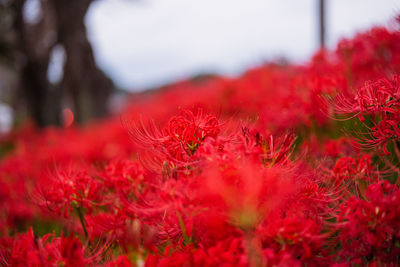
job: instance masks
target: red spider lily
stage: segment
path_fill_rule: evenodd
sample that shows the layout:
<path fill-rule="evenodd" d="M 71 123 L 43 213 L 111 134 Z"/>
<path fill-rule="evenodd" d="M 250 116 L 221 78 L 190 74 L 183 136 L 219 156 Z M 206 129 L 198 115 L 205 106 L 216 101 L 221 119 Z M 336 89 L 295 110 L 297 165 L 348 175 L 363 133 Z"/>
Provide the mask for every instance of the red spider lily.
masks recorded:
<path fill-rule="evenodd" d="M 362 147 L 371 149 L 379 145 L 381 153 L 385 155 L 391 155 L 387 148 L 388 143 L 393 140 L 399 140 L 400 136 L 400 132 L 398 124 L 396 121 L 399 119 L 391 120 L 386 120 L 388 119 L 380 121 L 372 127 L 366 127 L 371 131 L 366 133 L 356 132 L 354 134 L 356 138 Z"/>
<path fill-rule="evenodd" d="M 103 186 L 99 181 L 88 175 L 88 173 L 84 171 L 78 172 L 67 172 L 61 171 L 56 174 L 54 178 L 47 187 L 39 186 L 36 196 L 37 204 L 51 212 L 58 215 L 62 215 L 67 218 L 75 208 L 84 209 L 90 214 L 95 207 L 104 205 L 109 201 L 104 196 L 105 191 Z"/>
<path fill-rule="evenodd" d="M 166 127 L 162 130 L 158 130 L 156 126 L 153 123 L 148 130 L 141 122 L 140 127 L 134 126 L 132 128 L 131 134 L 136 141 L 142 145 L 149 148 L 162 150 L 160 152 L 165 153 L 179 161 L 185 161 L 195 153 L 198 147 L 205 138 L 209 136 L 214 138 L 219 134 L 221 125 L 218 121 L 216 117 L 209 115 L 203 115 L 203 111 L 199 109 L 196 114 L 189 110 L 185 110 L 181 111 L 181 115 L 172 117 Z"/>
<path fill-rule="evenodd" d="M 245 251 L 242 240 L 238 239 L 233 239 L 229 239 L 218 243 L 217 245 L 206 250 L 198 249 L 194 249 L 190 247 L 182 251 L 175 251 L 171 252 L 171 250 L 167 249 L 164 256 L 155 256 L 151 255 L 147 258 L 145 266 L 147 267 L 158 266 L 220 266 L 248 266 L 247 258 L 243 251 Z"/>
<path fill-rule="evenodd" d="M 366 143 L 375 144 L 382 144 L 383 146 L 383 151 L 386 155 L 391 154 L 387 151 L 386 144 L 387 144 L 389 140 L 394 139 L 398 140 L 400 137 L 400 131 L 399 126 L 400 118 L 396 118 L 396 120 L 383 120 L 381 121 L 376 125 L 371 128 L 372 134 L 372 135 L 374 139 L 370 141 L 366 141 Z"/>
<path fill-rule="evenodd" d="M 347 179 L 352 180 L 359 179 L 370 180 L 374 179 L 371 176 L 373 169 L 372 164 L 371 155 L 368 154 L 363 156 L 358 160 L 351 157 L 343 157 L 339 159 L 333 169 L 333 174 L 335 175 L 339 182 Z"/>
<path fill-rule="evenodd" d="M 131 263 L 127 256 L 123 255 L 119 256 L 118 257 L 118 258 L 105 264 L 104 266 L 107 267 L 129 267 L 138 266 Z"/>
<path fill-rule="evenodd" d="M 53 266 L 57 265 L 74 266 L 85 266 L 99 263 L 106 247 L 100 247 L 96 252 L 90 252 L 87 247 L 83 246 L 77 238 L 73 237 L 55 237 L 51 233 L 41 238 L 35 237 L 31 227 L 28 232 L 13 238 L 6 238 L 0 239 L 0 261 L 7 266 Z"/>
<path fill-rule="evenodd" d="M 400 87 L 400 75 L 395 75 L 392 80 L 384 79 L 380 79 L 374 82 L 370 80 L 365 82 L 365 85 L 359 88 L 353 98 L 339 93 L 334 102 L 335 112 L 339 114 L 351 114 L 360 115 L 360 119 L 363 120 L 362 116 L 366 114 L 387 113 L 398 113 L 397 109 L 398 109 L 400 105 L 399 101 Z"/>
<path fill-rule="evenodd" d="M 199 109 L 196 114 L 189 110 L 182 110 L 181 115 L 172 117 L 169 121 L 167 126 L 162 130 L 158 129 L 154 122 L 147 127 L 142 122 L 138 125 L 132 125 L 130 132 L 135 142 L 146 149 L 152 149 L 149 156 L 154 163 L 149 165 L 156 165 L 157 172 L 164 172 L 171 173 L 170 169 L 175 170 L 181 170 L 191 165 L 192 157 L 198 148 L 207 137 L 216 138 L 220 132 L 221 125 L 216 117 L 211 115 L 204 115 L 202 109 Z M 153 159 L 156 159 L 155 163 Z"/>
<path fill-rule="evenodd" d="M 120 158 L 115 158 L 117 159 L 112 160 L 100 170 L 95 173 L 96 177 L 98 181 L 100 181 L 104 189 L 104 195 L 108 194 L 112 200 L 112 206 L 117 207 L 121 207 L 121 194 L 125 197 L 134 197 L 139 194 L 145 190 L 145 171 L 142 165 L 138 161 L 134 161 Z"/>
<path fill-rule="evenodd" d="M 389 150 L 386 144 L 400 141 L 399 75 L 383 79 L 400 72 L 400 32 L 391 29 L 375 28 L 341 43 L 335 51 L 324 50 L 302 65 L 272 63 L 257 67 L 236 78 L 218 77 L 183 81 L 169 86 L 164 90 L 135 95 L 130 105 L 120 116 L 129 118 L 143 113 L 153 119 L 147 124 L 141 120 L 124 128 L 117 118 L 108 118 L 80 128 L 76 125 L 67 128 L 38 130 L 32 127 L 25 127 L 0 140 L 0 266 L 52 266 L 56 265 L 95 266 L 301 266 L 399 266 L 399 228 L 398 149 L 389 157 L 374 153 Z M 362 145 L 354 144 L 339 131 L 338 124 L 321 115 L 331 112 L 330 107 L 318 102 L 319 95 L 331 95 L 339 90 L 337 97 L 329 100 L 340 116 L 359 118 L 364 129 L 355 129 L 354 134 Z M 31 225 L 41 233 L 60 232 L 60 238 L 53 234 L 35 237 L 32 231 L 20 234 Z M 190 108 L 175 114 L 178 106 Z M 362 147 L 372 149 L 369 155 L 361 151 Z M 202 110 L 218 110 L 217 115 Z"/>
<path fill-rule="evenodd" d="M 381 112 L 396 113 L 396 109 L 394 109 L 399 107 L 400 85 L 400 76 L 394 76 L 392 81 L 385 79 L 381 79 L 375 82 L 367 81 L 364 86 L 360 88 L 355 98 L 358 104 L 357 108 L 361 112 L 369 113 L 373 114 L 377 112 Z"/>
<path fill-rule="evenodd" d="M 205 187 L 203 190 L 204 197 L 210 201 L 210 207 L 219 208 L 226 213 L 227 218 L 232 224 L 237 226 L 242 229 L 252 229 L 268 216 L 268 214 L 280 207 L 297 188 L 292 175 L 292 170 L 289 168 L 275 166 L 270 168 L 267 168 L 249 162 L 238 165 L 230 165 L 222 167 L 220 171 L 212 170 L 204 175 Z"/>
<path fill-rule="evenodd" d="M 390 154 L 387 150 L 386 146 L 389 141 L 393 139 L 398 140 L 400 137 L 400 131 L 399 127 L 400 119 L 400 97 L 400 75 L 395 75 L 392 80 L 380 79 L 375 82 L 367 81 L 364 86 L 359 89 L 353 99 L 352 99 L 343 95 L 338 95 L 334 102 L 335 111 L 339 114 L 353 114 L 353 116 L 359 116 L 360 121 L 364 123 L 364 115 L 370 115 L 372 119 L 373 127 L 367 127 L 370 131 L 370 133 L 356 133 L 362 145 L 366 147 L 372 147 L 379 144 L 382 147 L 384 154 Z"/>
<path fill-rule="evenodd" d="M 258 232 L 264 249 L 273 250 L 275 254 L 279 254 L 288 253 L 294 259 L 299 259 L 303 262 L 311 265 L 326 264 L 330 261 L 323 249 L 326 234 L 321 234 L 321 225 L 318 225 L 315 221 L 297 216 L 295 217 L 288 217 L 281 219 L 277 218 L 272 222 L 266 222 L 266 224 L 258 229 Z M 314 257 L 319 254 L 321 258 Z"/>
<path fill-rule="evenodd" d="M 342 256 L 352 259 L 362 258 L 364 264 L 369 261 L 376 260 L 382 263 L 391 263 L 398 262 L 400 250 L 398 244 L 400 236 L 399 229 L 399 212 L 400 190 L 396 185 L 392 185 L 386 181 L 383 181 L 369 186 L 366 192 L 366 200 L 352 198 L 341 205 L 341 212 L 338 217 L 339 222 L 343 222 L 340 226 L 340 237 L 343 247 Z"/>
<path fill-rule="evenodd" d="M 372 164 L 372 159 L 370 154 L 358 154 L 351 157 L 344 157 L 338 158 L 334 166 L 331 167 L 321 166 L 324 171 L 324 179 L 321 181 L 329 188 L 331 192 L 339 202 L 349 197 L 354 196 L 361 198 L 365 197 L 365 192 L 368 185 L 381 179 L 384 172 L 377 169 L 379 167 Z M 337 200 L 332 203 L 338 203 Z"/>
<path fill-rule="evenodd" d="M 341 138 L 337 140 L 329 140 L 325 143 L 324 154 L 331 157 L 335 158 L 341 156 L 347 156 L 355 154 L 359 152 L 359 146 L 351 139 L 345 138 Z"/>
<path fill-rule="evenodd" d="M 275 136 L 272 134 L 268 134 L 265 138 L 258 132 L 253 130 L 251 131 L 246 127 L 242 127 L 243 136 L 244 140 L 241 140 L 243 146 L 242 150 L 244 150 L 246 154 L 252 154 L 259 158 L 265 165 L 283 164 L 289 162 L 290 154 L 294 147 L 295 137 L 293 133 L 288 133 L 284 135 L 280 136 Z"/>

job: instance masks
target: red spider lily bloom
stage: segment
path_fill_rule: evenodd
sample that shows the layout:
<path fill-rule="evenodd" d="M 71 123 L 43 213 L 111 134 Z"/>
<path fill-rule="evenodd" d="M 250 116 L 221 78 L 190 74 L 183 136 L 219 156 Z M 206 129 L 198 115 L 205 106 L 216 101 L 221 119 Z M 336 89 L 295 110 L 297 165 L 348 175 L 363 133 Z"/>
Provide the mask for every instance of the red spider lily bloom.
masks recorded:
<path fill-rule="evenodd" d="M 100 247 L 95 251 L 90 252 L 88 248 L 82 245 L 82 244 L 76 237 L 55 237 L 51 234 L 46 235 L 41 238 L 36 237 L 31 227 L 26 234 L 22 234 L 13 238 L 6 238 L 0 239 L 0 261 L 7 266 L 57 266 L 61 265 L 66 266 L 75 266 L 77 267 L 97 264 L 101 261 L 101 257 L 104 251 L 105 247 Z"/>
<path fill-rule="evenodd" d="M 55 176 L 45 188 L 42 184 L 38 189 L 36 195 L 36 200 L 38 205 L 54 214 L 61 215 L 67 218 L 74 209 L 75 208 L 79 208 L 83 209 L 89 213 L 96 207 L 104 205 L 110 200 L 104 197 L 105 189 L 100 181 L 90 176 L 86 171 L 74 172 L 68 172 L 60 171 L 53 176 Z"/>
<path fill-rule="evenodd" d="M 379 144 L 382 147 L 384 154 L 389 154 L 386 147 L 387 143 L 392 139 L 396 140 L 400 140 L 400 131 L 399 127 L 400 121 L 400 75 L 395 75 L 392 80 L 384 79 L 380 79 L 374 82 L 368 80 L 363 87 L 360 87 L 353 99 L 340 94 L 335 100 L 333 104 L 337 113 L 340 114 L 353 114 L 353 117 L 358 115 L 361 122 L 364 122 L 366 114 L 370 116 L 374 127 L 367 127 L 370 131 L 370 133 L 356 133 L 357 136 L 362 145 L 366 147 L 372 147 Z"/>
<path fill-rule="evenodd" d="M 365 82 L 364 86 L 359 88 L 353 97 L 340 94 L 337 96 L 333 103 L 336 113 L 341 114 L 353 114 L 360 115 L 363 120 L 363 115 L 381 113 L 398 113 L 397 109 L 400 107 L 400 75 L 395 75 L 392 80 L 385 79 L 380 79 L 374 82 L 369 80 Z"/>
<path fill-rule="evenodd" d="M 190 165 L 191 159 L 203 142 L 207 137 L 216 138 L 221 130 L 221 124 L 215 116 L 204 114 L 201 108 L 195 113 L 189 110 L 182 110 L 180 115 L 172 117 L 165 128 L 161 130 L 153 123 L 148 127 L 144 126 L 142 121 L 139 125 L 133 125 L 130 131 L 133 138 L 139 145 L 146 149 L 151 149 L 149 156 L 151 160 L 156 159 L 154 163 L 158 164 L 158 171 L 165 170 L 170 173 L 169 169 L 178 169 Z"/>
<path fill-rule="evenodd" d="M 366 200 L 352 198 L 342 204 L 340 213 L 337 220 L 343 224 L 339 224 L 340 233 L 339 238 L 343 246 L 342 256 L 345 258 L 355 259 L 362 258 L 363 265 L 373 260 L 377 260 L 383 264 L 397 262 L 400 249 L 398 244 L 400 236 L 399 227 L 400 218 L 399 213 L 400 191 L 397 185 L 391 185 L 388 181 L 383 181 L 369 186 L 366 192 Z"/>

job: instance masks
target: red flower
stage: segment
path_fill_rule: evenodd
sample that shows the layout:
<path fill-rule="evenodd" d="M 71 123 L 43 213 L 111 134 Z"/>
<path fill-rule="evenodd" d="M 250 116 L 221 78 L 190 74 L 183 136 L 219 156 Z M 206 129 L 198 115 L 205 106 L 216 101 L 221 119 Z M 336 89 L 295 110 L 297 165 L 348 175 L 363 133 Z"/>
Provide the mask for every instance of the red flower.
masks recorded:
<path fill-rule="evenodd" d="M 180 115 L 172 117 L 165 128 L 161 130 L 152 122 L 147 128 L 141 121 L 139 125 L 134 124 L 130 131 L 132 136 L 138 145 L 145 149 L 149 149 L 148 158 L 150 158 L 151 164 L 148 160 L 149 165 L 153 165 L 157 172 L 165 171 L 169 173 L 175 170 L 180 170 L 185 167 L 190 166 L 193 160 L 192 157 L 207 137 L 216 138 L 221 130 L 221 124 L 215 116 L 204 114 L 202 109 L 199 109 L 196 114 L 189 110 L 182 110 Z"/>

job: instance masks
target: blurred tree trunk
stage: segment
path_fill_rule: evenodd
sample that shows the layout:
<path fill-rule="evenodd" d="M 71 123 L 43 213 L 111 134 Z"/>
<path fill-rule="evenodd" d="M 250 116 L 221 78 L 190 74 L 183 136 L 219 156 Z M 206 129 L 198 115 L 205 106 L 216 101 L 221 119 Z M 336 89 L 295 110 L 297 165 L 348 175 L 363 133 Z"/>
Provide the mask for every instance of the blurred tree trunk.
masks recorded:
<path fill-rule="evenodd" d="M 325 39 L 326 33 L 326 23 L 325 0 L 318 0 L 318 16 L 319 34 L 319 44 L 321 49 L 325 48 L 326 38 Z"/>
<path fill-rule="evenodd" d="M 64 72 L 64 78 L 62 82 L 62 86 L 70 90 L 75 106 L 76 117 L 79 123 L 83 123 L 92 118 L 97 118 L 105 116 L 108 112 L 107 107 L 107 101 L 114 87 L 113 84 L 97 66 L 94 57 L 91 45 L 87 38 L 86 28 L 84 22 L 85 15 L 89 7 L 93 0 L 52 0 L 55 10 L 57 22 L 58 42 L 63 45 L 67 56 Z"/>
<path fill-rule="evenodd" d="M 0 0 L 1 14 L 8 14 L 12 22 L 9 26 L 1 20 L 7 16 L 0 17 L 0 33 L 7 32 L 7 38 L 0 40 L 0 57 L 7 60 L 1 60 L 0 64 L 15 65 L 11 67 L 18 76 L 20 92 L 28 107 L 28 111 L 38 126 L 43 127 L 50 125 L 62 125 L 61 110 L 67 94 L 71 96 L 75 118 L 78 123 L 84 123 L 91 119 L 105 116 L 108 112 L 107 103 L 114 87 L 112 81 L 97 67 L 90 42 L 88 41 L 84 21 L 86 13 L 90 5 L 95 0 L 37 0 L 40 7 L 40 15 L 35 22 L 25 21 L 24 13 L 25 5 L 30 0 L 10 0 L 4 1 Z M 65 50 L 65 63 L 63 67 L 63 76 L 60 83 L 53 84 L 49 81 L 48 74 L 49 64 L 54 48 L 59 45 Z"/>
<path fill-rule="evenodd" d="M 42 5 L 43 13 L 43 17 L 39 23 L 34 25 L 29 25 L 24 21 L 23 8 L 26 0 L 14 0 L 11 5 L 14 15 L 13 25 L 16 36 L 17 55 L 15 59 L 19 70 L 20 82 L 20 86 L 24 94 L 30 112 L 33 118 L 40 128 L 50 125 L 60 125 L 61 121 L 61 96 L 59 91 L 54 89 L 47 79 L 47 72 L 51 51 L 54 45 L 55 40 L 51 38 L 52 28 L 52 20 L 51 13 L 47 12 L 51 7 L 45 3 Z"/>

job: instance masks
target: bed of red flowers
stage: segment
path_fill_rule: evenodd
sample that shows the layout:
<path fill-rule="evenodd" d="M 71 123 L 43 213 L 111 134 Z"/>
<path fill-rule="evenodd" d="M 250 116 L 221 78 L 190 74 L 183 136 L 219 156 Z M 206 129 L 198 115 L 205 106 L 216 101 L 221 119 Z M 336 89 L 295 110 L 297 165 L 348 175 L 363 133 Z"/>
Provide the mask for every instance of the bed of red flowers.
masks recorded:
<path fill-rule="evenodd" d="M 400 191 L 398 182 L 400 151 L 400 31 L 394 26 L 390 28 L 375 28 L 340 42 L 334 51 L 320 51 L 305 65 L 270 64 L 251 70 L 237 78 L 221 77 L 195 81 L 180 82 L 161 92 L 138 98 L 119 116 L 82 127 L 52 128 L 41 130 L 26 126 L 3 138 L 1 145 L 3 156 L 0 162 L 0 266 L 291 266 L 396 266 L 400 264 Z"/>

